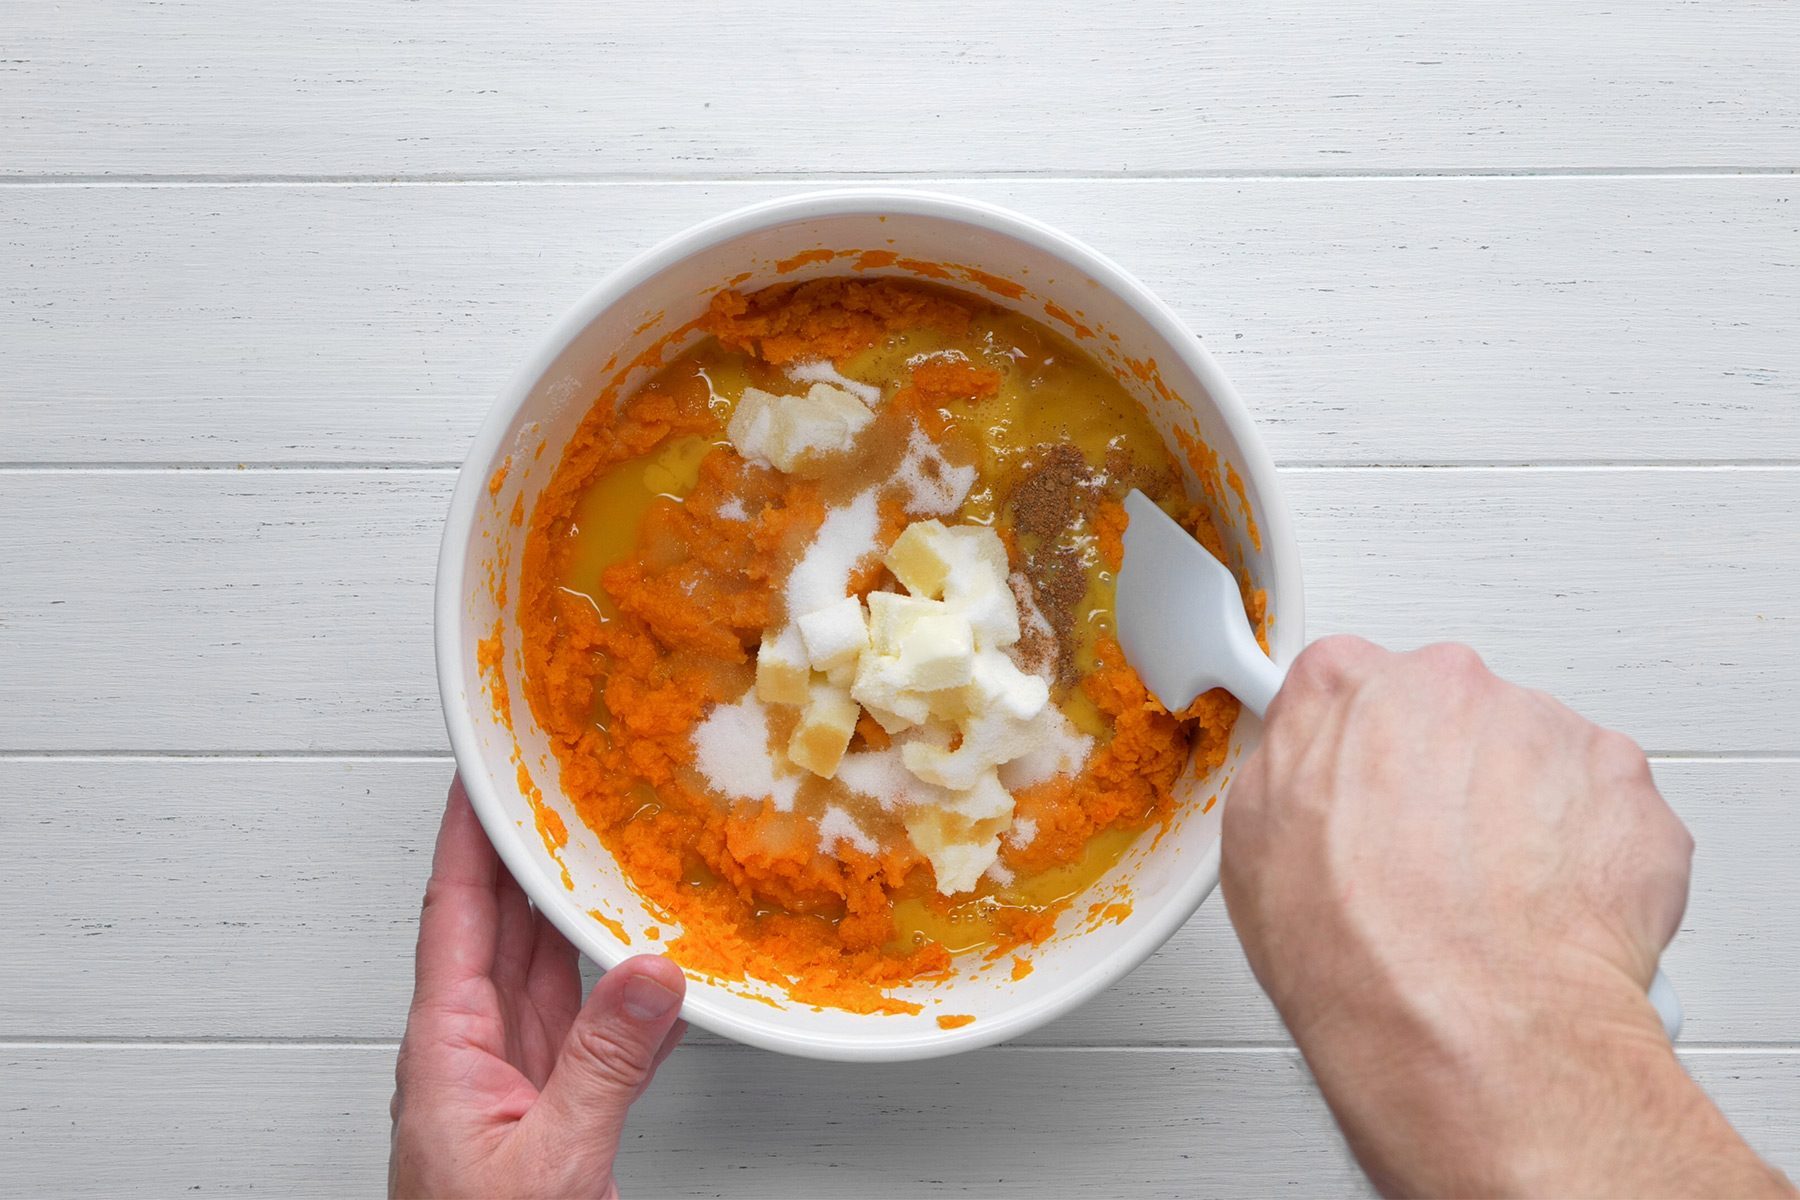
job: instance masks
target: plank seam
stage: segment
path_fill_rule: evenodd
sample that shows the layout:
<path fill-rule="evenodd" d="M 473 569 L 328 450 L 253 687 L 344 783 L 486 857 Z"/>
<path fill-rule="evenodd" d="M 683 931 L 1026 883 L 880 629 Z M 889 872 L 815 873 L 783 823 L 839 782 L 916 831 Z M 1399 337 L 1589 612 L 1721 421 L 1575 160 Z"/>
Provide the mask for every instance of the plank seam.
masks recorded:
<path fill-rule="evenodd" d="M 1687 472 L 1790 471 L 1800 468 L 1800 458 L 1760 459 L 1624 460 L 1464 460 L 1379 462 L 1351 460 L 1277 461 L 1277 469 L 1286 472 L 1421 472 Z M 151 474 L 276 473 L 282 472 L 451 474 L 461 470 L 461 462 L 444 460 L 346 461 L 341 460 L 177 461 L 28 461 L 0 462 L 0 474 Z"/>
<path fill-rule="evenodd" d="M 398 1051 L 398 1038 L 229 1038 L 185 1039 L 95 1037 L 91 1038 L 0 1038 L 0 1053 L 36 1050 L 106 1049 L 111 1050 L 367 1050 Z M 975 1053 L 1042 1054 L 1136 1053 L 1218 1055 L 1277 1055 L 1298 1057 L 1298 1048 L 1290 1043 L 1123 1043 L 1119 1044 L 1005 1044 L 987 1047 Z M 1684 1055 L 1757 1054 L 1775 1056 L 1800 1054 L 1800 1044 L 1780 1042 L 1721 1042 L 1677 1045 L 1677 1052 Z M 764 1054 L 768 1052 L 724 1040 L 686 1046 L 681 1052 Z"/>
<path fill-rule="evenodd" d="M 11 761 L 76 762 L 185 761 L 208 762 L 424 762 L 449 764 L 455 760 L 448 750 L 408 749 L 267 750 L 121 749 L 12 749 L 0 750 L 0 763 Z M 1648 750 L 1645 756 L 1653 763 L 1800 763 L 1800 751 L 1682 750 Z"/>
<path fill-rule="evenodd" d="M 1751 179 L 1787 177 L 1800 173 L 1800 165 L 1674 165 L 1662 167 L 1552 166 L 1477 168 L 1258 168 L 1181 171 L 1117 171 L 1098 173 L 1017 170 L 983 171 L 753 172 L 722 175 L 614 172 L 530 175 L 422 173 L 401 175 L 349 173 L 21 173 L 0 178 L 0 188 L 111 187 L 274 187 L 611 186 L 719 185 L 921 183 L 967 180 L 984 182 L 1141 183 L 1401 181 L 1483 179 L 1509 180 L 1566 179 Z"/>

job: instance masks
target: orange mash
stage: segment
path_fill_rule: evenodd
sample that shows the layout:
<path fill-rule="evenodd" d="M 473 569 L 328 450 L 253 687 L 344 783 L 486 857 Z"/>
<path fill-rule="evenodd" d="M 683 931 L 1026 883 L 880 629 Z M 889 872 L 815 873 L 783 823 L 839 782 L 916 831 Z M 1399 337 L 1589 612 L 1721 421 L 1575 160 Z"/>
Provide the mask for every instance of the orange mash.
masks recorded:
<path fill-rule="evenodd" d="M 1205 770 L 1222 762 L 1238 704 L 1218 691 L 1173 716 L 1149 695 L 1112 640 L 1112 573 L 1120 563 L 1124 492 L 1141 487 L 1220 554 L 1224 541 L 1204 510 L 1187 504 L 1166 448 L 1141 409 L 1106 370 L 1041 324 L 963 293 L 894 280 L 836 278 L 714 297 L 702 340 L 616 408 L 598 404 L 585 419 L 531 515 L 520 601 L 525 693 L 560 762 L 562 789 L 643 895 L 682 927 L 668 952 L 690 970 L 778 982 L 800 1001 L 863 1011 L 917 1010 L 885 993 L 895 985 L 944 976 L 960 952 L 999 956 L 1048 937 L 1060 912 L 1118 859 L 1141 832 L 1171 815 L 1173 785 L 1192 748 Z M 802 711 L 758 702 L 758 660 L 776 631 L 795 624 L 800 596 L 823 586 L 838 599 L 904 591 L 883 555 L 917 521 L 998 534 L 1021 631 L 1002 651 L 1048 700 L 1029 722 L 1048 751 L 996 768 L 1011 803 L 987 819 L 989 861 L 972 885 L 946 891 L 916 825 L 925 797 L 950 795 L 897 768 L 929 734 L 940 757 L 969 747 L 968 723 L 909 726 L 878 707 L 858 711 L 836 776 L 800 769 L 784 756 Z M 747 391 L 761 404 L 790 401 L 819 387 L 860 426 L 845 444 L 779 468 L 732 443 L 727 430 Z M 821 573 L 824 547 L 838 555 L 840 574 Z"/>

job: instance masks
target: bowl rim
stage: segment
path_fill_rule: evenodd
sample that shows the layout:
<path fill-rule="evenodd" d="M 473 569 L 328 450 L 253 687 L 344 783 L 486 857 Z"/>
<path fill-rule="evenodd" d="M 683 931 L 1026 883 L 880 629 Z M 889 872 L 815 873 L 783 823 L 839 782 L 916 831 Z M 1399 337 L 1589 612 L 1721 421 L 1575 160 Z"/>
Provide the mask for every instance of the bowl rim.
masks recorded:
<path fill-rule="evenodd" d="M 566 891 L 541 878 L 522 829 L 508 817 L 484 766 L 471 706 L 480 686 L 471 687 L 461 655 L 464 588 L 470 538 L 491 467 L 532 390 L 570 344 L 600 315 L 635 289 L 684 259 L 751 232 L 800 220 L 842 216 L 905 215 L 959 222 L 1017 239 L 1067 263 L 1134 309 L 1197 376 L 1240 450 L 1239 464 L 1257 488 L 1265 545 L 1282 588 L 1280 619 L 1271 633 L 1271 648 L 1278 663 L 1297 653 L 1304 636 L 1304 589 L 1297 543 L 1275 465 L 1254 426 L 1248 408 L 1198 337 L 1159 297 L 1112 260 L 1059 229 L 996 204 L 923 189 L 859 186 L 798 193 L 746 205 L 689 227 L 642 251 L 606 275 L 541 336 L 495 398 L 460 468 L 444 526 L 434 586 L 434 644 L 441 705 L 456 764 L 475 811 L 504 864 L 538 907 L 580 951 L 609 970 L 633 953 L 598 937 Z M 787 1028 L 759 1015 L 749 1020 L 713 1002 L 706 987 L 689 987 L 681 1015 L 692 1023 L 747 1045 L 803 1057 L 858 1062 L 919 1060 L 975 1049 L 1016 1037 L 1076 1008 L 1138 967 L 1184 924 L 1219 883 L 1221 839 L 1215 839 L 1191 874 L 1155 913 L 1092 967 L 1025 1005 L 954 1029 L 926 1029 L 913 1037 L 874 1040 Z"/>

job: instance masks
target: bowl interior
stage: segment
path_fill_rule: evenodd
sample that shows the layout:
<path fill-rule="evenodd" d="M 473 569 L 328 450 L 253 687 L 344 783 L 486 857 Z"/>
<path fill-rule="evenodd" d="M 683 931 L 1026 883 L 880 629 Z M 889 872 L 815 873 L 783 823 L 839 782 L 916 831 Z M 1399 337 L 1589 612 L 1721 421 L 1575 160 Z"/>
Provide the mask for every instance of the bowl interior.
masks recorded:
<path fill-rule="evenodd" d="M 527 511 L 559 463 L 560 451 L 598 394 L 624 395 L 701 335 L 688 327 L 725 283 L 744 288 L 850 272 L 929 279 L 960 287 L 1044 321 L 1116 370 L 1175 450 L 1193 496 L 1202 496 L 1201 480 L 1177 439 L 1196 435 L 1241 476 L 1251 527 L 1233 501 L 1218 515 L 1245 570 L 1268 593 L 1271 645 L 1278 662 L 1292 657 L 1300 642 L 1298 562 L 1271 468 L 1228 385 L 1175 317 L 1115 267 L 1053 231 L 986 206 L 925 195 L 849 193 L 758 206 L 700 228 L 626 266 L 565 318 L 502 396 L 460 479 L 446 540 L 438 603 L 440 674 L 460 769 L 488 831 L 526 891 L 588 955 L 605 965 L 666 946 L 680 925 L 647 906 L 559 793 L 557 765 L 522 693 L 515 611 L 525 528 L 509 520 L 520 497 Z M 792 1003 L 778 988 L 751 981 L 693 980 L 685 1015 L 702 1026 L 746 1042 L 794 1053 L 841 1059 L 909 1058 L 949 1052 L 1012 1037 L 1073 1006 L 1141 962 L 1183 922 L 1216 883 L 1221 789 L 1260 730 L 1247 716 L 1240 720 L 1225 767 L 1207 777 L 1183 774 L 1178 814 L 1162 837 L 1142 837 L 1112 872 L 1068 910 L 1051 941 L 1030 951 L 1033 973 L 1014 982 L 1010 956 L 992 964 L 964 958 L 955 980 L 895 993 L 924 1005 L 918 1015 L 862 1015 Z M 569 841 L 556 851 L 543 836 L 528 791 L 561 816 Z M 498 635 L 500 679 L 483 675 L 481 642 Z M 507 691 L 511 724 L 496 716 L 490 686 Z M 945 1030 L 937 1017 L 971 1015 L 973 1022 Z M 1090 921 L 1091 906 L 1117 904 L 1109 913 Z"/>

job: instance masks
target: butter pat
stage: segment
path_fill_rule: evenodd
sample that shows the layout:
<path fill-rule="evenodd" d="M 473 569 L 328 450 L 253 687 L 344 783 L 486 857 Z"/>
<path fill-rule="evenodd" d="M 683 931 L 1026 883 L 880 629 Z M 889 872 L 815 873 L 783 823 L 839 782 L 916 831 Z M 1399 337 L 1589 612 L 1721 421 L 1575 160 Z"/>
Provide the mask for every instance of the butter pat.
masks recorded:
<path fill-rule="evenodd" d="M 995 709 L 1021 721 L 1030 721 L 1048 704 L 1049 688 L 1045 680 L 1038 676 L 1025 673 L 1003 652 L 996 650 L 982 650 L 972 664 L 971 680 L 966 691 L 968 710 L 978 713 Z"/>
<path fill-rule="evenodd" d="M 809 693 L 798 724 L 789 743 L 788 756 L 793 763 L 821 777 L 829 778 L 834 775 L 853 734 L 859 711 L 847 690 L 823 682 L 809 685 Z"/>
<path fill-rule="evenodd" d="M 851 692 L 852 698 L 865 709 L 888 734 L 895 734 L 924 723 L 932 717 L 928 701 L 921 695 L 904 688 L 898 670 L 898 659 L 869 653 L 860 660 Z"/>
<path fill-rule="evenodd" d="M 869 621 L 869 641 L 876 654 L 898 657 L 906 634 L 912 623 L 922 616 L 949 613 L 951 609 L 940 601 L 887 592 L 871 592 L 867 598 Z"/>
<path fill-rule="evenodd" d="M 943 805 L 920 807 L 908 814 L 903 822 L 914 845 L 932 866 L 939 892 L 948 895 L 971 890 L 997 861 L 1001 834 L 1010 826 L 1015 802 L 991 770 L 975 779 L 971 787 L 949 797 Z"/>
<path fill-rule="evenodd" d="M 727 427 L 727 436 L 738 453 L 749 460 L 791 473 L 807 455 L 847 452 L 874 417 L 866 405 L 846 390 L 826 383 L 815 383 L 804 396 L 781 396 L 752 387 L 746 388 Z"/>
<path fill-rule="evenodd" d="M 1001 711 L 990 710 L 975 715 L 961 723 L 962 739 L 956 750 L 948 750 L 946 742 L 916 740 L 903 746 L 903 762 L 920 780 L 956 791 L 968 790 L 985 773 L 1029 754 L 1041 746 L 1044 734 L 1035 721 L 1020 721 Z"/>
<path fill-rule="evenodd" d="M 953 564 L 953 552 L 948 529 L 940 522 L 934 519 L 910 524 L 894 542 L 884 559 L 884 563 L 911 595 L 918 598 L 935 599 L 940 597 Z"/>
<path fill-rule="evenodd" d="M 800 616 L 797 622 L 811 667 L 815 670 L 827 672 L 845 664 L 854 662 L 869 646 L 867 619 L 862 604 L 855 596 L 846 597 L 818 611 Z"/>
<path fill-rule="evenodd" d="M 951 895 L 972 890 L 998 857 L 999 834 L 968 842 L 946 834 L 942 814 L 929 810 L 923 810 L 904 823 L 913 844 L 932 866 L 939 893 Z"/>
<path fill-rule="evenodd" d="M 802 637 L 797 627 L 789 625 L 778 632 L 764 634 L 756 661 L 755 692 L 758 699 L 765 703 L 799 706 L 807 702 L 810 677 L 810 666 Z"/>
<path fill-rule="evenodd" d="M 945 597 L 948 604 L 965 615 L 972 627 L 981 646 L 985 648 L 1002 648 L 1017 643 L 1022 636 L 1017 601 L 1003 573 L 996 577 L 982 564 L 970 568 L 968 574 L 974 577 L 967 585 L 959 586 L 957 576 L 953 573 L 947 585 L 951 592 Z"/>
<path fill-rule="evenodd" d="M 975 652 L 972 628 L 967 618 L 959 613 L 948 613 L 919 616 L 906 630 L 895 666 L 903 687 L 911 691 L 926 692 L 962 687 L 970 683 Z"/>

